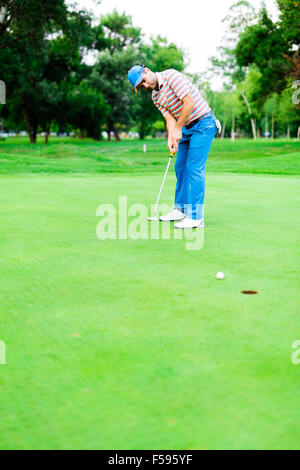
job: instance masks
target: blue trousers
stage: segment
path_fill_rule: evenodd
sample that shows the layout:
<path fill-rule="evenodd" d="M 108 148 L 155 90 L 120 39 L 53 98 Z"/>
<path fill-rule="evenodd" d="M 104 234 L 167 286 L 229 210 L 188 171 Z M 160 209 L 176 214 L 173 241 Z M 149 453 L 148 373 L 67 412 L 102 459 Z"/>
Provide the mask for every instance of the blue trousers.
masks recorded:
<path fill-rule="evenodd" d="M 211 145 L 216 134 L 217 128 L 215 123 L 216 119 L 213 112 L 209 112 L 207 117 L 203 118 L 190 129 L 182 128 L 182 137 L 179 143 L 175 165 L 175 169 L 177 181 L 175 193 L 175 207 L 179 209 L 192 219 L 203 219 L 205 189 L 206 163 Z"/>

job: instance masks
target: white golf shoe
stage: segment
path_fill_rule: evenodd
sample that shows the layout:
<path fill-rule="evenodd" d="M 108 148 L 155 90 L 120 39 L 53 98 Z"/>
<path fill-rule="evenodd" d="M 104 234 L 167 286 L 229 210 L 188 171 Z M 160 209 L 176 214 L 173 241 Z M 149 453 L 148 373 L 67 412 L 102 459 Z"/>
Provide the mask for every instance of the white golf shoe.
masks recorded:
<path fill-rule="evenodd" d="M 176 208 L 167 214 L 163 216 L 160 216 L 160 220 L 164 222 L 179 221 L 184 219 L 185 218 L 185 214 L 178 209 Z"/>
<path fill-rule="evenodd" d="M 198 220 L 185 217 L 183 220 L 178 223 L 177 223 L 173 226 L 177 229 L 199 228 L 197 227 L 203 228 L 204 226 L 204 218 Z"/>

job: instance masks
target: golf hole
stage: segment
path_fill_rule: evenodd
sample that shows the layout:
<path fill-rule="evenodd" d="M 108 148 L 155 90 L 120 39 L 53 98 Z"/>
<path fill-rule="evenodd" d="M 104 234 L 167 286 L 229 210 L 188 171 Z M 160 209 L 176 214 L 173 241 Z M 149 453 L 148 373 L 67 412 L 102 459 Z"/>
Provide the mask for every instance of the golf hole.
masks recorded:
<path fill-rule="evenodd" d="M 252 290 L 245 290 L 240 292 L 243 294 L 250 295 L 258 294 L 258 291 Z"/>

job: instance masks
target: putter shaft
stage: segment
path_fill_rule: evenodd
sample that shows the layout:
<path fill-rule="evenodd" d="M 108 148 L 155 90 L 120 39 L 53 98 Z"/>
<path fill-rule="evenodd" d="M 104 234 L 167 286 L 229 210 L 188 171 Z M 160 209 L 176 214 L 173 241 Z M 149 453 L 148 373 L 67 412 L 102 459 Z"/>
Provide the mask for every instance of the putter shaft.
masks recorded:
<path fill-rule="evenodd" d="M 157 219 L 157 210 L 160 198 L 168 172 L 170 164 L 174 154 L 174 152 L 171 152 L 167 166 L 162 183 L 158 196 L 155 207 L 154 211 L 154 215 Z"/>

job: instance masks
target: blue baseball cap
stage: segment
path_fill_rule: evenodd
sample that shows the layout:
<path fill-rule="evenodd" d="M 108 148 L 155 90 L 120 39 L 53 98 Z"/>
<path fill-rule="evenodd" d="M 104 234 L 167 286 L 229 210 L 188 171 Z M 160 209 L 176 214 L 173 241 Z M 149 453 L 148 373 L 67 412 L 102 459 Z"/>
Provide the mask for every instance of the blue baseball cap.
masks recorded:
<path fill-rule="evenodd" d="M 128 72 L 128 79 L 130 83 L 134 86 L 135 92 L 138 92 L 137 87 L 140 83 L 142 80 L 142 74 L 145 67 L 144 65 L 134 65 Z"/>

